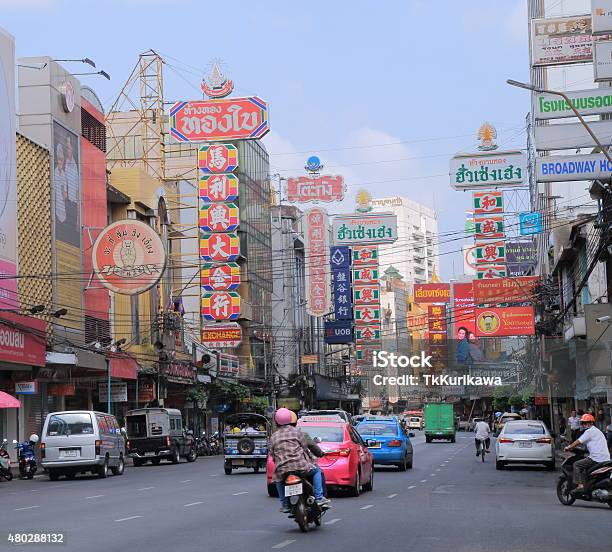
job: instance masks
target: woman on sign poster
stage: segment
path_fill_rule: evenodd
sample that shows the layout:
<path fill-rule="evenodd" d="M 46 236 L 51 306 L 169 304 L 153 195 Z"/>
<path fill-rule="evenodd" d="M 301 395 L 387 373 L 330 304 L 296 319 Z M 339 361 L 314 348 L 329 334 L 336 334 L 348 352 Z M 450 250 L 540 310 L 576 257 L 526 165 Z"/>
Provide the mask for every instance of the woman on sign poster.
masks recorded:
<path fill-rule="evenodd" d="M 465 364 L 469 359 L 469 355 L 470 345 L 468 339 L 468 335 L 469 331 L 466 327 L 460 326 L 457 331 L 457 335 L 456 362 L 459 364 Z"/>
<path fill-rule="evenodd" d="M 69 233 L 69 229 L 66 228 L 67 214 L 66 206 L 68 198 L 68 184 L 65 167 L 66 162 L 64 146 L 61 142 L 56 142 L 54 157 L 54 170 L 53 175 L 56 225 L 55 223 L 56 234 L 56 238 L 65 242 L 65 236 Z"/>
<path fill-rule="evenodd" d="M 469 356 L 472 361 L 476 362 L 480 362 L 484 361 L 484 354 L 480 346 L 479 341 L 474 332 L 470 331 L 468 334 L 469 350 Z"/>

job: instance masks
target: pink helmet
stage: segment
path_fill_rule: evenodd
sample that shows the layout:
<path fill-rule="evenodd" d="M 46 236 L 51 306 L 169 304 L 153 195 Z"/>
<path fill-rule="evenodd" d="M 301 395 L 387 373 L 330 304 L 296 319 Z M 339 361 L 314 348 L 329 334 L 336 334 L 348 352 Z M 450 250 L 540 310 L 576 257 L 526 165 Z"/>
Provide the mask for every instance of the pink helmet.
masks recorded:
<path fill-rule="evenodd" d="M 277 410 L 275 414 L 275 421 L 277 425 L 282 426 L 290 424 L 292 421 L 292 411 L 284 407 Z"/>

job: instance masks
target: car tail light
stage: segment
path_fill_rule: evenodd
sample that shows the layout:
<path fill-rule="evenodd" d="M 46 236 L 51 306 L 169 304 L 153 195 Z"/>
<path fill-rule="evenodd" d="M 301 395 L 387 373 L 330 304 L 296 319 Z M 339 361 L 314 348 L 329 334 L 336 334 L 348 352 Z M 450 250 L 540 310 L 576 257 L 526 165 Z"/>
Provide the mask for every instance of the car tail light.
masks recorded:
<path fill-rule="evenodd" d="M 391 440 L 387 442 L 387 446 L 392 447 L 400 447 L 401 445 L 401 440 Z"/>
<path fill-rule="evenodd" d="M 509 438 L 504 437 L 500 437 L 499 439 L 498 437 L 498 442 L 501 443 L 514 443 L 514 440 Z"/>
<path fill-rule="evenodd" d="M 167 435 L 165 440 L 166 442 L 166 446 L 169 447 L 171 446 L 170 437 L 168 436 Z"/>
<path fill-rule="evenodd" d="M 545 438 L 540 438 L 536 439 L 536 443 L 540 443 L 549 444 L 553 441 L 552 440 L 550 437 L 543 437 Z"/>
<path fill-rule="evenodd" d="M 45 457 L 46 450 L 46 446 L 44 442 L 41 442 L 40 445 L 40 455 L 41 459 L 44 459 Z"/>
<path fill-rule="evenodd" d="M 350 448 L 342 448 L 338 449 L 334 449 L 326 451 L 326 455 L 329 456 L 337 456 L 346 457 L 350 456 L 351 450 Z"/>
<path fill-rule="evenodd" d="M 95 455 L 100 455 L 102 441 L 100 440 L 96 440 L 95 443 Z"/>
<path fill-rule="evenodd" d="M 290 475 L 286 478 L 285 483 L 285 484 L 290 485 L 300 483 L 300 478 L 294 475 Z"/>
<path fill-rule="evenodd" d="M 130 440 L 126 441 L 126 449 L 129 450 L 130 450 L 130 441 L 128 441 Z"/>

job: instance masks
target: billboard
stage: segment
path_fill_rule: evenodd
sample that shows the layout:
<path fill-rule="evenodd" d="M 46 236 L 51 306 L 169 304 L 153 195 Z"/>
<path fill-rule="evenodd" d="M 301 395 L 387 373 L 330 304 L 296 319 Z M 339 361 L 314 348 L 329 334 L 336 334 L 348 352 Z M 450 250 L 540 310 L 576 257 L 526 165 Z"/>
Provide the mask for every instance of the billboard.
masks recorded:
<path fill-rule="evenodd" d="M 535 325 L 534 310 L 532 306 L 527 307 L 514 307 L 479 309 L 475 309 L 476 325 L 476 335 L 483 337 L 497 337 L 510 336 L 531 335 L 535 335 Z"/>
<path fill-rule="evenodd" d="M 202 146 L 198 151 L 198 166 L 204 174 L 217 173 L 230 173 L 238 167 L 238 152 L 236 147 L 232 144 L 215 144 Z"/>
<path fill-rule="evenodd" d="M 523 241 L 506 241 L 506 262 L 508 270 L 508 276 L 521 276 L 529 272 L 536 262 L 536 246 L 534 242 L 525 240 Z"/>
<path fill-rule="evenodd" d="M 53 141 L 54 145 L 53 158 L 53 191 L 55 231 L 55 240 L 64 242 L 80 248 L 81 229 L 80 218 L 80 206 L 81 184 L 80 175 L 79 142 L 77 136 L 54 120 L 53 125 Z"/>
<path fill-rule="evenodd" d="M 604 34 L 612 32 L 612 0 L 591 0 L 592 30 L 592 34 L 595 35 Z"/>
<path fill-rule="evenodd" d="M 16 162 L 16 134 L 15 91 L 15 46 L 13 37 L 0 28 L 0 279 L 0 305 L 6 308 L 15 308 L 18 303 L 16 273 L 17 275 L 17 207 Z"/>
<path fill-rule="evenodd" d="M 208 321 L 225 320 L 235 320 L 239 318 L 241 313 L 241 296 L 236 292 L 212 292 L 202 294 L 201 305 L 201 312 L 203 319 Z"/>
<path fill-rule="evenodd" d="M 428 284 L 414 284 L 414 303 L 445 303 L 450 301 L 450 284 L 446 283 L 432 283 Z"/>
<path fill-rule="evenodd" d="M 367 214 L 361 213 L 360 214 L 342 215 L 335 215 L 333 223 L 333 240 L 335 244 L 358 245 L 370 243 L 370 244 L 389 243 L 395 242 L 398 238 L 397 223 L 397 216 L 392 213 L 371 213 Z"/>
<path fill-rule="evenodd" d="M 504 223 L 504 216 L 480 216 L 474 219 L 475 232 L 474 236 L 476 240 L 496 239 L 505 238 Z"/>
<path fill-rule="evenodd" d="M 201 175 L 199 182 L 199 194 L 200 200 L 203 204 L 207 204 L 211 202 L 215 202 L 234 201 L 238 199 L 239 193 L 239 182 L 237 177 L 232 174 L 216 174 L 214 175 Z"/>
<path fill-rule="evenodd" d="M 320 208 L 313 208 L 305 212 L 305 252 L 306 274 L 306 290 L 307 312 L 313 316 L 322 316 L 328 313 L 330 309 L 330 288 L 329 229 L 329 218 L 327 212 Z"/>
<path fill-rule="evenodd" d="M 612 113 L 612 91 L 608 88 L 599 88 L 595 89 L 563 92 L 570 100 L 571 104 L 578 110 L 581 115 L 590 115 Z M 571 117 L 575 116 L 574 112 L 568 102 L 563 98 L 556 94 L 539 93 L 533 95 L 533 109 L 536 119 L 543 120 Z"/>
<path fill-rule="evenodd" d="M 596 143 L 582 124 L 578 122 L 554 125 L 538 126 L 534 126 L 536 150 L 555 150 L 589 148 L 596 147 Z M 591 121 L 588 123 L 590 128 L 602 145 L 608 145 L 612 144 L 612 121 L 606 120 L 602 121 Z"/>
<path fill-rule="evenodd" d="M 240 324 L 235 322 L 227 322 L 207 325 L 203 326 L 201 332 L 201 342 L 209 347 L 222 348 L 234 348 L 239 346 L 242 341 L 242 330 Z"/>
<path fill-rule="evenodd" d="M 520 151 L 510 151 L 502 152 L 496 151 L 489 153 L 462 154 L 454 156 L 450 161 L 450 185 L 457 190 L 469 190 L 485 188 L 495 188 L 512 187 L 524 185 L 527 177 L 527 162 L 525 154 Z"/>
<path fill-rule="evenodd" d="M 344 181 L 342 176 L 303 176 L 295 178 L 288 178 L 287 183 L 287 201 L 299 203 L 308 202 L 323 202 L 340 201 L 344 199 Z"/>
<path fill-rule="evenodd" d="M 143 222 L 130 219 L 115 222 L 105 228 L 98 236 L 92 248 L 92 258 L 94 271 L 104 287 L 116 293 L 127 295 L 134 295 L 142 293 L 157 284 L 163 274 L 166 267 L 166 252 L 162 241 L 155 229 Z"/>
<path fill-rule="evenodd" d="M 534 276 L 526 276 L 528 277 L 505 278 L 495 278 L 473 281 L 473 299 L 476 304 L 492 304 L 516 302 L 533 301 L 536 288 L 539 278 Z"/>
<path fill-rule="evenodd" d="M 230 98 L 177 102 L 170 109 L 170 135 L 179 142 L 200 142 L 251 139 L 259 139 L 269 132 L 268 107 L 265 101 L 257 97 L 245 97 L 241 98 Z"/>
<path fill-rule="evenodd" d="M 462 327 L 473 333 L 475 329 L 474 306 L 474 291 L 472 281 L 465 283 L 453 283 L 453 308 L 452 317 L 454 321 L 455 333 Z"/>
<path fill-rule="evenodd" d="M 472 192 L 473 211 L 473 215 L 487 215 L 500 214 L 504 212 L 503 197 L 503 191 L 486 191 L 484 192 Z"/>
<path fill-rule="evenodd" d="M 338 320 L 340 321 L 325 321 L 324 332 L 324 339 L 326 344 L 342 344 L 351 343 L 353 340 L 353 328 L 352 321 Z"/>

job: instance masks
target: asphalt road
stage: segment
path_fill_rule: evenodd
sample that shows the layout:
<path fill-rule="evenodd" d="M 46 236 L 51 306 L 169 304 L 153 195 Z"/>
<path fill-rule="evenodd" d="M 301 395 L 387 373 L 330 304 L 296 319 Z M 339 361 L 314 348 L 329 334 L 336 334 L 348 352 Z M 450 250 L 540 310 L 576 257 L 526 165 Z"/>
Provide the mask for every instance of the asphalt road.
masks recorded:
<path fill-rule="evenodd" d="M 19 546 L 21 550 L 55 549 L 82 552 L 122 551 L 201 551 L 254 552 L 282 549 L 291 552 L 326 550 L 445 552 L 558 552 L 588 549 L 609 550 L 612 546 L 612 510 L 608 506 L 584 503 L 565 508 L 557 500 L 554 489 L 557 474 L 534 468 L 514 468 L 496 472 L 492 453 L 484 465 L 476 459 L 471 435 L 460 433 L 456 444 L 441 442 L 426 444 L 422 435 L 416 434 L 414 468 L 404 473 L 385 468 L 376 469 L 374 490 L 356 498 L 332 495 L 333 508 L 325 514 L 323 526 L 303 535 L 294 522 L 278 512 L 278 500 L 266 496 L 265 475 L 243 470 L 224 476 L 221 457 L 200 458 L 192 464 L 128 467 L 122 477 L 110 476 L 107 480 L 82 476 L 72 482 L 64 479 L 54 482 L 40 476 L 31 481 L 0 482 L 1 507 L 0 532 L 5 540 L 7 531 L 65 531 L 66 545 Z M 17 548 L 2 542 L 0 550 Z"/>

